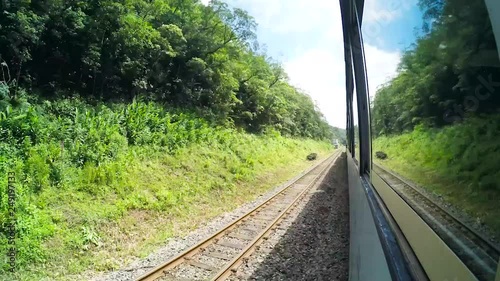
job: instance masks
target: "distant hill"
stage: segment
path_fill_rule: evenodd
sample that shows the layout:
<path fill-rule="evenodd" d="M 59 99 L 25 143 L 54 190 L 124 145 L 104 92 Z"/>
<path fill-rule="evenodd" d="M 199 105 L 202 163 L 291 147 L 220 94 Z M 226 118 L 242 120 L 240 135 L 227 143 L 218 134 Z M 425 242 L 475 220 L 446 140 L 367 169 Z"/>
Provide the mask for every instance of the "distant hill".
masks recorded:
<path fill-rule="evenodd" d="M 341 128 L 336 127 L 332 127 L 333 135 L 333 139 L 339 139 L 340 142 L 344 145 L 348 144 L 347 143 L 346 138 L 346 130 Z"/>

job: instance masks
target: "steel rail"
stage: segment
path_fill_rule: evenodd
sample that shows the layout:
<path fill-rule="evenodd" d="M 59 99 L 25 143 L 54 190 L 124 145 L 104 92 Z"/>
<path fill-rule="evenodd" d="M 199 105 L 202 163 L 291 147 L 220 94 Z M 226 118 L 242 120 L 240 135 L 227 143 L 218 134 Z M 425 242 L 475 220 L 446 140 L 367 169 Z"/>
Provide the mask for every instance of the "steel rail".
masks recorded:
<path fill-rule="evenodd" d="M 247 245 L 245 249 L 244 249 L 229 263 L 216 274 L 212 279 L 214 281 L 220 281 L 225 280 L 234 272 L 236 272 L 237 268 L 243 263 L 245 259 L 249 257 L 255 250 L 258 245 L 258 243 L 265 239 L 284 217 L 290 213 L 295 205 L 296 205 L 316 183 L 319 178 L 323 175 L 326 170 L 333 165 L 338 158 L 335 158 L 330 165 L 326 166 L 304 189 L 286 208 L 281 214 L 277 217 L 263 230 Z"/>
<path fill-rule="evenodd" d="M 208 246 L 214 244 L 219 239 L 226 235 L 230 231 L 238 226 L 243 221 L 251 217 L 259 210 L 268 205 L 271 201 L 284 194 L 300 180 L 306 177 L 313 171 L 331 159 L 336 159 L 341 153 L 337 151 L 309 169 L 308 169 L 281 189 L 275 194 L 242 216 L 226 225 L 213 234 L 207 237 L 196 244 L 148 272 L 136 279 L 138 281 L 146 281 L 155 280 L 158 278 L 165 276 L 166 271 L 173 269 L 179 265 L 184 263 L 192 257 L 204 250 Z M 315 182 L 319 178 L 326 168 L 320 172 L 316 178 L 310 182 Z M 328 168 L 331 165 L 327 165 Z M 282 212 L 283 215 L 286 212 Z"/>

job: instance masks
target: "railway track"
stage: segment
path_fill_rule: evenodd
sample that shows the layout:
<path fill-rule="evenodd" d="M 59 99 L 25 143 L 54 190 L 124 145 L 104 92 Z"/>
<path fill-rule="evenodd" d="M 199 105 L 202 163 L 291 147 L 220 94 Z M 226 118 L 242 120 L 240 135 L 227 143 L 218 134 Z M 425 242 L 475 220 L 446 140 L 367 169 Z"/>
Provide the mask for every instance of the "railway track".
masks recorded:
<path fill-rule="evenodd" d="M 166 280 L 170 281 L 199 280 L 224 280 L 231 276 L 244 261 L 257 249 L 259 245 L 270 234 L 291 211 L 310 189 L 325 173 L 341 153 L 337 151 L 306 173 L 282 189 L 273 196 L 243 216 L 222 228 L 217 232 L 192 247 L 140 277 L 136 281 Z"/>
<path fill-rule="evenodd" d="M 488 281 L 495 280 L 495 276 L 500 256 L 500 248 L 461 220 L 452 214 L 439 204 L 420 191 L 419 189 L 393 172 L 376 164 L 373 164 L 375 172 L 424 220 L 434 231 L 455 253 L 462 261 L 476 276 L 480 280 Z"/>

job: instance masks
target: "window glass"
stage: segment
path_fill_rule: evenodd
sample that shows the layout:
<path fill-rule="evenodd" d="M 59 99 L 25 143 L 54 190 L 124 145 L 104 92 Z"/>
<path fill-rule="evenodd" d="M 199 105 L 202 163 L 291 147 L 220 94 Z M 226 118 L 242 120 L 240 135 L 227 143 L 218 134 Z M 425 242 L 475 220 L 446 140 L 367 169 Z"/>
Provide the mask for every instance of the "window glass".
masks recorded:
<path fill-rule="evenodd" d="M 359 121 L 358 110 L 357 95 L 356 86 L 354 82 L 353 95 L 353 119 L 354 139 L 354 157 L 357 163 L 359 164 L 360 154 L 360 150 L 359 129 Z"/>
<path fill-rule="evenodd" d="M 439 216 L 439 211 L 453 214 L 461 223 L 445 220 L 439 221 L 443 229 L 433 229 L 480 280 L 494 280 L 498 265 L 499 253 L 496 249 L 500 235 L 500 63 L 495 34 L 500 14 L 488 12 L 499 8 L 497 1 L 434 0 L 401 1 L 366 0 L 362 31 L 363 30 L 370 94 L 372 98 L 372 127 L 374 170 L 383 177 L 402 178 L 410 184 L 395 190 L 403 197 L 410 198 L 408 202 L 415 209 L 417 204 L 426 209 L 431 216 Z M 464 237 L 471 231 L 463 230 L 462 223 L 486 239 Z M 438 204 L 442 209 L 428 207 Z M 416 194 L 415 189 L 429 199 Z M 418 213 L 427 221 L 425 215 Z"/>
<path fill-rule="evenodd" d="M 353 137 L 351 136 L 352 120 L 352 103 L 348 103 L 347 116 L 347 129 L 346 134 L 348 145 L 349 152 L 353 155 Z"/>

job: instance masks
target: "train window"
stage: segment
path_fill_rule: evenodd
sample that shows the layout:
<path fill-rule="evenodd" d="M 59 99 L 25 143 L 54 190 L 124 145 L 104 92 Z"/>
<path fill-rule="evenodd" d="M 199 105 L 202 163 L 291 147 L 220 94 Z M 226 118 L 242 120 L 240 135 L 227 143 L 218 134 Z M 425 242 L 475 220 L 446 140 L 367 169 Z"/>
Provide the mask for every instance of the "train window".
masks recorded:
<path fill-rule="evenodd" d="M 359 164 L 360 156 L 360 149 L 359 128 L 359 121 L 358 110 L 357 95 L 356 86 L 354 82 L 353 89 L 353 105 L 352 103 L 353 111 L 353 128 L 354 134 L 353 138 L 354 142 L 354 153 L 353 157 L 354 157 L 356 163 Z"/>
<path fill-rule="evenodd" d="M 366 0 L 362 27 L 369 85 L 371 95 L 373 170 L 397 192 L 450 248 L 477 279 L 493 281 L 497 275 L 500 252 L 500 151 L 500 62 L 498 46 L 500 29 L 499 1 L 431 0 L 395 1 Z"/>

